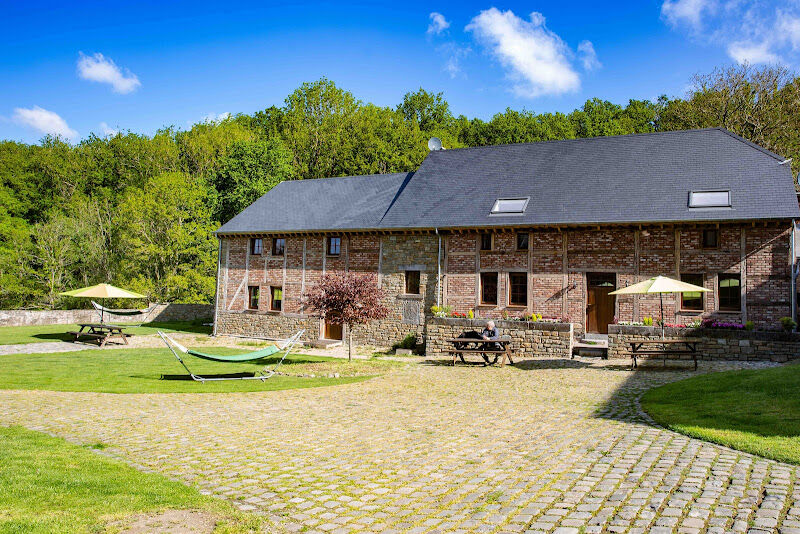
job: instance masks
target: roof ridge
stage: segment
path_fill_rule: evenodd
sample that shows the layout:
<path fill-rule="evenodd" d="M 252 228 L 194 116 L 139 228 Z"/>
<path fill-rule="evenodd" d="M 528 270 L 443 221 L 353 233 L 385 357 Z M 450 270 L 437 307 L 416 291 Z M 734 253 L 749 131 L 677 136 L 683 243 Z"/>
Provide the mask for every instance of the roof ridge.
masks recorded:
<path fill-rule="evenodd" d="M 628 134 L 621 134 L 605 136 L 598 136 L 569 139 L 556 139 L 515 143 L 509 143 L 452 148 L 433 152 L 448 152 L 472 150 L 513 146 L 576 142 L 584 142 L 620 138 L 624 138 L 674 134 L 694 132 L 699 132 L 715 130 L 725 130 L 720 127 L 708 127 L 692 129 L 634 133 Z"/>
<path fill-rule="evenodd" d="M 276 185 L 285 184 L 296 182 L 298 183 L 303 182 L 338 180 L 365 178 L 386 177 L 394 177 L 405 176 L 415 171 L 402 171 L 404 172 L 386 173 L 380 173 L 364 175 L 329 177 L 312 178 L 290 179 L 283 180 Z"/>

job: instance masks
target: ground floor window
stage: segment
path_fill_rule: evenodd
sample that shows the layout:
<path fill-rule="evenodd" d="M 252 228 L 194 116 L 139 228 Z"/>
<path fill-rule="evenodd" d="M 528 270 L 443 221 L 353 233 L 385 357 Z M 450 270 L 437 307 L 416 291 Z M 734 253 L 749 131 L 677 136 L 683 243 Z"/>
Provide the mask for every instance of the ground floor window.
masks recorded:
<path fill-rule="evenodd" d="M 414 295 L 420 295 L 420 270 L 406 270 L 405 273 L 405 294 Z"/>
<path fill-rule="evenodd" d="M 485 272 L 480 274 L 480 300 L 481 304 L 497 305 L 498 301 L 498 272 Z"/>
<path fill-rule="evenodd" d="M 681 309 L 688 311 L 703 311 L 704 307 L 703 302 L 703 292 L 689 292 L 687 293 L 681 293 Z M 681 281 L 698 286 L 703 287 L 704 283 L 703 276 L 702 274 L 681 274 Z"/>
<path fill-rule="evenodd" d="M 739 274 L 720 274 L 718 277 L 719 310 L 724 311 L 741 311 L 741 283 Z"/>
<path fill-rule="evenodd" d="M 282 306 L 283 294 L 282 287 L 273 286 L 271 289 L 271 302 L 270 309 L 273 311 L 282 311 Z"/>
<path fill-rule="evenodd" d="M 528 286 L 527 273 L 521 272 L 511 272 L 509 275 L 509 305 L 516 306 L 527 306 L 528 298 Z"/>
<path fill-rule="evenodd" d="M 327 237 L 327 254 L 331 256 L 336 256 L 340 255 L 341 249 L 341 237 Z"/>
<path fill-rule="evenodd" d="M 259 286 L 248 286 L 248 309 L 255 310 L 259 310 L 259 304 L 260 290 Z"/>

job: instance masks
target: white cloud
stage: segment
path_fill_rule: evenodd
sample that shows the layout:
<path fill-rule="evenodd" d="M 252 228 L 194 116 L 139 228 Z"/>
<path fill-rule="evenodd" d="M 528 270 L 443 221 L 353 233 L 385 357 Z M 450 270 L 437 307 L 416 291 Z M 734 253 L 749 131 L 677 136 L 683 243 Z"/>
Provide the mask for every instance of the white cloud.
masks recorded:
<path fill-rule="evenodd" d="M 584 69 L 590 71 L 602 67 L 602 65 L 598 59 L 597 55 L 592 42 L 587 40 L 585 40 L 578 44 L 577 50 L 580 56 Z"/>
<path fill-rule="evenodd" d="M 776 63 L 795 60 L 800 49 L 800 0 L 663 0 L 662 15 L 665 21 L 675 28 L 687 30 L 692 39 L 708 45 L 723 47 L 731 58 L 739 63 Z"/>
<path fill-rule="evenodd" d="M 115 92 L 122 94 L 131 93 L 141 86 L 141 83 L 136 75 L 127 69 L 122 70 L 109 58 L 100 53 L 88 56 L 81 52 L 77 64 L 78 74 L 80 78 L 91 81 L 110 84 Z"/>
<path fill-rule="evenodd" d="M 73 139 L 78 137 L 78 132 L 70 128 L 65 120 L 54 112 L 42 108 L 37 105 L 32 108 L 15 108 L 12 119 L 17 123 L 33 129 L 43 134 L 58 136 L 67 139 Z"/>
<path fill-rule="evenodd" d="M 443 70 L 448 73 L 451 78 L 455 78 L 462 74 L 461 62 L 471 51 L 470 46 L 462 47 L 453 42 L 449 42 L 437 47 L 437 52 L 443 55 L 446 59 Z"/>
<path fill-rule="evenodd" d="M 702 24 L 702 18 L 704 11 L 710 11 L 714 9 L 715 3 L 711 0 L 665 0 L 661 7 L 661 15 L 669 24 L 675 27 L 686 24 L 695 29 L 699 29 Z"/>
<path fill-rule="evenodd" d="M 110 137 L 116 136 L 119 132 L 119 130 L 111 127 L 105 122 L 101 122 L 99 125 L 102 133 L 105 136 L 112 136 Z"/>
<path fill-rule="evenodd" d="M 213 123 L 217 123 L 226 120 L 231 117 L 231 112 L 223 112 L 218 114 L 210 113 L 203 117 L 201 122 Z"/>
<path fill-rule="evenodd" d="M 753 64 L 764 63 L 775 63 L 780 61 L 779 57 L 770 51 L 770 44 L 766 42 L 759 43 L 743 42 L 736 42 L 730 44 L 727 49 L 728 55 L 738 63 L 742 64 L 747 63 Z"/>
<path fill-rule="evenodd" d="M 429 14 L 430 22 L 426 33 L 430 35 L 439 35 L 450 27 L 450 23 L 441 13 L 433 12 Z"/>
<path fill-rule="evenodd" d="M 508 77 L 514 82 L 513 90 L 517 95 L 530 98 L 546 95 L 556 95 L 577 90 L 580 86 L 580 78 L 571 65 L 570 58 L 574 55 L 560 37 L 545 26 L 545 19 L 540 13 L 534 12 L 530 14 L 530 22 L 518 17 L 510 10 L 504 12 L 492 7 L 473 18 L 465 30 L 473 33 L 478 41 L 485 45 L 506 69 Z"/>

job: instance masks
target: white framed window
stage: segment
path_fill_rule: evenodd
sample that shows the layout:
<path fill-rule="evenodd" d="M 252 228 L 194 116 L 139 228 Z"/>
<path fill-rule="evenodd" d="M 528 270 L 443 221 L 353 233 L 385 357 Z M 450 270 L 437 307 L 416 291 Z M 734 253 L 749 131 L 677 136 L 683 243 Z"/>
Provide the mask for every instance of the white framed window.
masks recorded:
<path fill-rule="evenodd" d="M 689 208 L 720 207 L 731 207 L 731 198 L 730 191 L 726 190 L 721 190 L 719 191 L 691 191 L 689 195 Z"/>
<path fill-rule="evenodd" d="M 502 214 L 523 214 L 525 211 L 530 198 L 501 198 L 496 200 L 491 211 L 491 214 L 499 215 Z"/>

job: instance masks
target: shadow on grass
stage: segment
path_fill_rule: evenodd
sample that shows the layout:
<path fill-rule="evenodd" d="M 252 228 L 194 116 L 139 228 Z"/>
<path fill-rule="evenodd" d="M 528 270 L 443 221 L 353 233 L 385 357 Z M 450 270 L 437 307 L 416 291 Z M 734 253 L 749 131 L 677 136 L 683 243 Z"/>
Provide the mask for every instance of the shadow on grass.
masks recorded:
<path fill-rule="evenodd" d="M 65 332 L 61 333 L 49 333 L 35 334 L 31 337 L 48 341 L 62 341 L 66 342 L 73 341 L 74 337 L 70 335 Z"/>
<path fill-rule="evenodd" d="M 252 372 L 242 372 L 238 373 L 208 374 L 197 375 L 202 377 L 207 380 L 222 379 L 232 379 L 251 378 L 256 375 Z M 190 375 L 184 374 L 177 375 L 167 374 L 162 374 L 159 379 L 161 380 L 174 381 L 195 381 Z M 268 377 L 264 377 L 265 381 Z M 141 376 L 136 378 L 142 378 Z"/>

